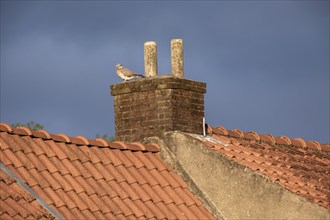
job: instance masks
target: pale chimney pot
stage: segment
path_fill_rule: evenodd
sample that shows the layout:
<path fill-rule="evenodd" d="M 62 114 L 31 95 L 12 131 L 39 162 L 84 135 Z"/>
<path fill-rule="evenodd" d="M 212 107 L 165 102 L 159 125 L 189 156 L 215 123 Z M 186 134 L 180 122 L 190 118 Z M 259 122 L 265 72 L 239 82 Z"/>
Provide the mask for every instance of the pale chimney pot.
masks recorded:
<path fill-rule="evenodd" d="M 171 57 L 172 71 L 172 75 L 173 77 L 184 78 L 184 73 L 183 48 L 183 40 L 181 39 L 172 39 L 171 42 Z"/>
<path fill-rule="evenodd" d="M 157 45 L 155 41 L 144 42 L 144 61 L 145 77 L 149 77 L 156 76 L 158 75 L 157 66 Z"/>

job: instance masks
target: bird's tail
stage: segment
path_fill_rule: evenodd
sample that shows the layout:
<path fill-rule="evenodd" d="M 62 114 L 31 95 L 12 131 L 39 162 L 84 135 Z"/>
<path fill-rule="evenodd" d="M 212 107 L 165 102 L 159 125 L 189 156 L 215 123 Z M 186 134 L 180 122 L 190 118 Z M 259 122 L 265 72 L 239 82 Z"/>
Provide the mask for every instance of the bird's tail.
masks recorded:
<path fill-rule="evenodd" d="M 139 76 L 137 77 L 146 78 L 142 75 L 140 74 L 136 74 L 135 72 L 134 76 Z"/>

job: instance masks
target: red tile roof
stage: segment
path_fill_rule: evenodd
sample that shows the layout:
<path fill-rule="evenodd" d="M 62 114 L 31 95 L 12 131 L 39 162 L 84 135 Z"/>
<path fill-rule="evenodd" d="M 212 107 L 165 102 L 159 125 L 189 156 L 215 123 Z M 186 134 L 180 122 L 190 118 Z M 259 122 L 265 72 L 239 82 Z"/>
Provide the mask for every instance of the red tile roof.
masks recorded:
<path fill-rule="evenodd" d="M 213 139 L 203 139 L 205 144 L 211 148 L 244 165 L 260 173 L 291 191 L 304 197 L 324 207 L 330 209 L 330 182 L 329 178 L 330 170 L 330 144 L 321 144 L 315 141 L 307 142 L 301 139 L 291 139 L 285 136 L 277 137 L 270 135 L 262 135 L 255 132 L 243 132 L 237 129 L 232 130 L 228 130 L 222 127 L 208 127 L 208 132 Z"/>
<path fill-rule="evenodd" d="M 127 143 L 119 142 L 109 143 L 102 139 L 89 140 L 83 137 L 69 137 L 63 134 L 53 135 L 45 131 L 32 131 L 24 127 L 14 128 L 1 122 L 0 127 L 0 150 L 1 162 L 27 185 L 53 209 L 63 217 L 69 219 L 131 218 L 136 219 L 215 219 L 205 208 L 200 201 L 189 191 L 186 183 L 172 171 L 170 167 L 161 160 L 158 146 L 138 143 Z M 1 184 L 7 187 L 2 188 L 1 201 L 10 201 L 11 205 L 17 199 L 17 204 L 8 206 L 1 206 L 0 219 L 9 217 L 16 218 L 19 214 L 23 219 L 29 214 L 24 214 L 27 207 L 32 207 L 33 212 L 42 216 L 46 216 L 42 209 L 36 205 L 32 197 L 25 201 L 26 207 L 20 204 L 21 197 L 15 195 L 10 197 L 11 188 L 16 182 L 4 180 L 9 177 L 2 173 Z"/>
<path fill-rule="evenodd" d="M 36 199 L 19 185 L 15 180 L 2 170 L 0 170 L 0 219 L 27 219 L 31 218 L 36 219 L 53 219 L 54 217 L 46 209 L 42 207 Z"/>

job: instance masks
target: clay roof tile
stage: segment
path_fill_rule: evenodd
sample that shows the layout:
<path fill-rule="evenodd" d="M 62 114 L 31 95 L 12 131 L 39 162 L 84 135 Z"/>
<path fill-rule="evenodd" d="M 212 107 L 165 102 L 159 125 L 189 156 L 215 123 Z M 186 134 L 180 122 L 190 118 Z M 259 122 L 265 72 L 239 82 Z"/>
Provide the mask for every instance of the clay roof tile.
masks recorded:
<path fill-rule="evenodd" d="M 145 144 L 144 146 L 142 143 L 138 142 L 134 142 L 131 144 L 137 146 L 139 150 L 144 151 L 146 150 Z"/>
<path fill-rule="evenodd" d="M 121 141 L 116 141 L 112 143 L 117 145 L 113 145 L 111 146 L 116 146 L 116 149 L 122 149 L 120 150 L 125 149 L 129 149 L 128 144 L 125 143 Z"/>
<path fill-rule="evenodd" d="M 251 131 L 247 132 L 245 135 L 244 134 L 245 138 L 253 140 L 260 140 L 260 137 L 258 133 L 257 135 L 257 133 L 253 131 Z"/>
<path fill-rule="evenodd" d="M 229 135 L 228 130 L 225 128 L 221 126 L 220 126 L 213 128 L 212 129 L 209 125 L 211 131 L 217 134 L 228 135 Z"/>
<path fill-rule="evenodd" d="M 303 147 L 306 147 L 306 143 L 303 139 L 299 138 L 294 139 L 299 142 L 300 142 Z"/>
<path fill-rule="evenodd" d="M 13 132 L 13 128 L 9 125 L 5 123 L 0 123 L 0 131 L 11 133 Z"/>
<path fill-rule="evenodd" d="M 98 145 L 100 146 L 107 147 L 111 146 L 108 144 L 110 143 L 105 140 L 106 139 L 101 138 L 97 138 L 94 140 L 100 143 Z"/>
<path fill-rule="evenodd" d="M 287 145 L 291 145 L 292 143 L 291 139 L 286 136 L 280 136 L 279 138 L 283 139 L 286 143 Z"/>
<path fill-rule="evenodd" d="M 320 144 L 320 147 L 322 151 L 328 151 L 329 153 L 330 149 L 330 144 Z"/>
<path fill-rule="evenodd" d="M 51 139 L 52 137 L 51 136 L 47 131 L 43 130 L 39 130 L 33 134 L 37 136 L 35 137 L 39 137 L 43 139 Z"/>
<path fill-rule="evenodd" d="M 31 134 L 32 136 L 32 131 L 28 128 L 24 126 L 19 126 L 21 127 L 17 127 L 17 129 L 22 130 L 26 133 L 25 134 L 30 136 Z M 20 130 L 19 132 L 21 132 Z"/>
<path fill-rule="evenodd" d="M 318 150 L 320 150 L 320 147 L 318 142 L 312 141 L 307 141 L 306 144 L 306 148 Z"/>
<path fill-rule="evenodd" d="M 160 150 L 160 148 L 155 144 L 146 144 L 145 147 L 146 150 L 150 152 L 159 152 Z"/>
<path fill-rule="evenodd" d="M 244 138 L 244 134 L 241 130 L 237 129 L 235 129 L 231 130 L 235 133 L 237 134 L 234 136 L 237 136 L 241 138 Z"/>

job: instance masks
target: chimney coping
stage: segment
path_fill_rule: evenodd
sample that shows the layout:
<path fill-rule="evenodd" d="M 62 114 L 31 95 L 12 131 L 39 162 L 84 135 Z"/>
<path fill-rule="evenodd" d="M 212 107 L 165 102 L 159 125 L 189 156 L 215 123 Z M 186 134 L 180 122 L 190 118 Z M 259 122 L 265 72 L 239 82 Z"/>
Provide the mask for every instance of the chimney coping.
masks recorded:
<path fill-rule="evenodd" d="M 195 92 L 205 94 L 206 92 L 206 83 L 185 79 L 169 76 L 158 76 L 154 77 L 150 77 L 133 81 L 122 83 L 111 85 L 111 95 L 114 96 L 122 94 L 126 94 L 136 92 L 140 92 L 153 90 L 172 89 L 181 89 Z"/>

